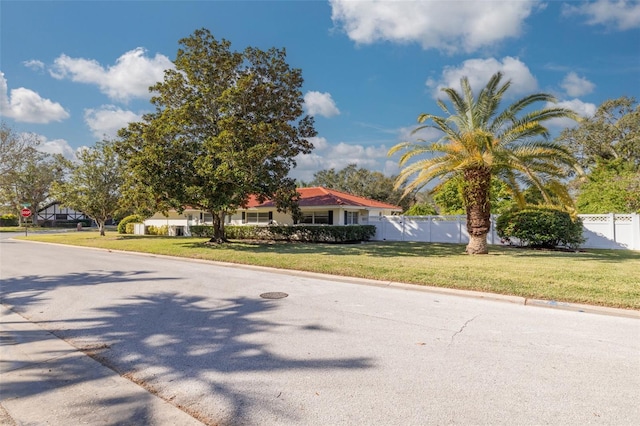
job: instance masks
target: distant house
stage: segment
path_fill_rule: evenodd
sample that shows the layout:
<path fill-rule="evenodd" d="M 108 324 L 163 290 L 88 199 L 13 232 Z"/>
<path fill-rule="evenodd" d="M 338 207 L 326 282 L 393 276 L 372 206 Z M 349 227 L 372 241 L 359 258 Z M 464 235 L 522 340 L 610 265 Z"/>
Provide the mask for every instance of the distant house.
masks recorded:
<path fill-rule="evenodd" d="M 278 212 L 273 201 L 267 200 L 260 204 L 255 197 L 251 197 L 246 208 L 240 209 L 233 214 L 227 217 L 226 223 L 230 225 L 268 225 L 272 224 L 285 225 L 305 224 L 310 225 L 341 225 L 368 224 L 370 217 L 375 217 L 402 213 L 401 207 L 334 190 L 321 187 L 297 188 L 300 195 L 299 206 L 303 216 L 300 222 L 295 223 L 290 214 Z M 187 208 L 182 214 L 172 211 L 166 216 L 161 213 L 157 213 L 143 222 L 147 226 L 151 225 L 158 226 L 169 225 L 170 233 L 176 235 L 189 235 L 188 227 L 192 225 L 212 224 L 211 214 L 200 210 Z"/>
<path fill-rule="evenodd" d="M 38 223 L 55 226 L 56 222 L 63 222 L 83 220 L 89 220 L 90 218 L 83 213 L 66 207 L 62 207 L 59 202 L 55 201 L 48 204 L 39 210 L 37 214 L 38 219 Z"/>

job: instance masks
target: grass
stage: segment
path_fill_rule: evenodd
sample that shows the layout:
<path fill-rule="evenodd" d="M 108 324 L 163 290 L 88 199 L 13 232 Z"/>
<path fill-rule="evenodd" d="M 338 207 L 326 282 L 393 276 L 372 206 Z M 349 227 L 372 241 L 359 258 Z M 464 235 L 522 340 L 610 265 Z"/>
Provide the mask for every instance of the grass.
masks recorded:
<path fill-rule="evenodd" d="M 23 239 L 166 255 L 325 273 L 329 274 L 468 290 L 474 290 L 533 298 L 640 310 L 640 253 L 626 250 L 589 250 L 582 252 L 563 252 L 530 250 L 490 246 L 490 255 L 472 256 L 464 254 L 464 245 L 408 242 L 373 242 L 349 245 L 321 244 L 274 244 L 237 242 L 221 245 L 208 245 L 205 238 L 142 236 L 121 235 L 109 231 L 105 237 L 99 237 L 98 232 L 85 232 L 58 234 L 35 234 Z"/>

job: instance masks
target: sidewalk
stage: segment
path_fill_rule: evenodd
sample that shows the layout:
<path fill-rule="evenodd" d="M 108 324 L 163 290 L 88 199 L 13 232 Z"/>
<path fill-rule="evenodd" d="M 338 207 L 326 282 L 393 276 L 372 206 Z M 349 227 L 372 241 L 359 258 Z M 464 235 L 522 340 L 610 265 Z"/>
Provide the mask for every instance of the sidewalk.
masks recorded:
<path fill-rule="evenodd" d="M 42 425 L 83 424 L 120 425 L 124 424 L 153 425 L 203 425 L 199 421 L 99 363 L 69 344 L 0 304 L 0 424 L 19 425 L 35 424 Z"/>

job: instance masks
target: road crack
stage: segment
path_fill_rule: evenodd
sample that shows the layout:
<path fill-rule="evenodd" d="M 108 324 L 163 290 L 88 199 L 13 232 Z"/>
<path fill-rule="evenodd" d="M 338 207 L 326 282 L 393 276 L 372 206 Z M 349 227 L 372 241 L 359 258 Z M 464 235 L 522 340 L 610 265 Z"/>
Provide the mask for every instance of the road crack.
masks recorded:
<path fill-rule="evenodd" d="M 477 315 L 472 318 L 468 320 L 461 326 L 459 330 L 454 333 L 451 337 L 451 338 L 450 342 L 448 346 L 451 346 L 453 343 L 456 336 L 464 331 L 467 326 L 473 321 L 481 315 Z"/>

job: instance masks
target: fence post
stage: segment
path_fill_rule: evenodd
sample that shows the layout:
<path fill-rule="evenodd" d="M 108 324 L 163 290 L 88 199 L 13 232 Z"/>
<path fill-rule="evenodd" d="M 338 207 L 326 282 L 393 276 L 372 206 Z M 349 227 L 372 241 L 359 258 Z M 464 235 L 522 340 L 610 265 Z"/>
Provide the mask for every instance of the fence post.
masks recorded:
<path fill-rule="evenodd" d="M 608 217 L 609 223 L 609 236 L 612 241 L 617 242 L 616 238 L 615 219 L 615 214 L 613 213 L 609 213 Z"/>
<path fill-rule="evenodd" d="M 632 218 L 631 222 L 632 230 L 631 229 L 632 235 L 632 249 L 636 250 L 640 250 L 640 215 L 637 213 L 632 213 Z"/>

